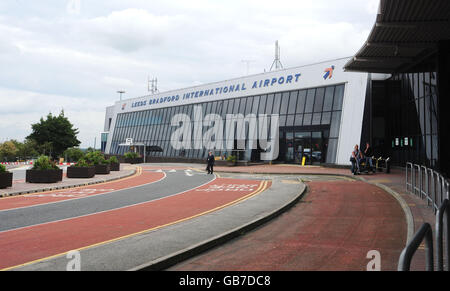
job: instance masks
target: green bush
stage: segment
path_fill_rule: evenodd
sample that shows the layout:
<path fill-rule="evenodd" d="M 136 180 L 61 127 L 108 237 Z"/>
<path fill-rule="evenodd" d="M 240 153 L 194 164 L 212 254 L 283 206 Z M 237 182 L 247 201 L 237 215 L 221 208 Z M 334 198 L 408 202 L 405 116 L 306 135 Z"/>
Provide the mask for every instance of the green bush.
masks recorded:
<path fill-rule="evenodd" d="M 115 156 L 111 156 L 108 161 L 109 161 L 110 165 L 112 163 L 118 164 L 116 163 L 119 163 L 118 158 Z"/>
<path fill-rule="evenodd" d="M 80 159 L 74 166 L 75 167 L 92 167 L 92 163 L 89 162 L 84 159 Z"/>
<path fill-rule="evenodd" d="M 124 154 L 125 158 L 130 159 L 140 158 L 140 155 L 138 153 L 134 152 L 128 152 Z"/>
<path fill-rule="evenodd" d="M 4 173 L 8 172 L 6 169 L 6 167 L 4 165 L 0 164 L 0 173 Z"/>
<path fill-rule="evenodd" d="M 34 163 L 32 170 L 57 170 L 59 169 L 57 165 L 53 162 L 51 160 L 48 156 L 40 156 Z"/>
<path fill-rule="evenodd" d="M 104 155 L 99 151 L 93 151 L 95 152 L 90 152 L 85 155 L 85 160 L 95 165 L 103 164 L 107 164 L 108 163 L 104 157 Z"/>
<path fill-rule="evenodd" d="M 233 155 L 231 155 L 227 157 L 226 161 L 235 163 L 237 161 L 237 157 Z"/>

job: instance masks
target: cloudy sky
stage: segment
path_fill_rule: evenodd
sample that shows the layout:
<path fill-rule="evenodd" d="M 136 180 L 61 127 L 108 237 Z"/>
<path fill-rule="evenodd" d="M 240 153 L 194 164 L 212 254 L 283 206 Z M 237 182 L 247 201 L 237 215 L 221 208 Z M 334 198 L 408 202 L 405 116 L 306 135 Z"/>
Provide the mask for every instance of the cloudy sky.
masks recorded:
<path fill-rule="evenodd" d="M 358 50 L 366 39 L 375 20 L 379 0 L 276 0 L 111 0 L 0 0 L 0 142 L 13 138 L 23 140 L 31 131 L 30 125 L 49 113 L 58 114 L 61 108 L 80 131 L 81 147 L 93 146 L 95 137 L 99 148 L 99 135 L 103 128 L 104 108 L 112 104 L 120 97 L 115 91 L 126 90 L 125 98 L 139 97 L 147 94 L 147 77 L 157 77 L 160 91 L 165 91 L 242 76 L 247 73 L 247 65 L 241 60 L 250 60 L 249 74 L 259 73 L 269 69 L 273 60 L 275 40 L 279 40 L 281 48 L 281 61 L 285 68 L 350 56 Z"/>

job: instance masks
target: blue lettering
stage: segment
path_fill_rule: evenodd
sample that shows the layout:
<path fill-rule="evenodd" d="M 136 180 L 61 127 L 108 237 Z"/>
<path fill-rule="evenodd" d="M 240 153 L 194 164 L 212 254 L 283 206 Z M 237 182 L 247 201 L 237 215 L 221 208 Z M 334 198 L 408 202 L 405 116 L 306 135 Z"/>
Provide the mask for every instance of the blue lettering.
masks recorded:
<path fill-rule="evenodd" d="M 296 74 L 295 77 L 296 77 L 296 81 L 294 82 L 298 82 L 298 80 L 301 75 L 300 73 L 298 74 Z"/>

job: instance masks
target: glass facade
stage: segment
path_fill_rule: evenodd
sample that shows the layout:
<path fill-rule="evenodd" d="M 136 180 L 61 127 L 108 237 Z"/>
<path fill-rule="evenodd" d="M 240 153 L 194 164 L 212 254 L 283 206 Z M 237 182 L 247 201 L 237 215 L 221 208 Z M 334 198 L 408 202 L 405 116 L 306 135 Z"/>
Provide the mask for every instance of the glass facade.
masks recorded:
<path fill-rule="evenodd" d="M 404 167 L 407 162 L 412 162 L 430 167 L 436 168 L 439 160 L 438 119 L 438 94 L 436 64 L 435 58 L 431 58 L 408 72 L 395 74 L 386 81 L 372 81 L 372 87 L 371 100 L 365 104 L 371 109 L 365 111 L 365 120 L 361 144 L 371 140 L 377 155 L 392 157 L 393 164 Z"/>
<path fill-rule="evenodd" d="M 118 145 L 124 142 L 126 138 L 132 138 L 136 142 L 142 142 L 150 146 L 156 145 L 163 149 L 163 153 L 148 153 L 148 156 L 171 157 L 182 157 L 192 159 L 204 159 L 207 155 L 208 149 L 194 149 L 176 150 L 170 145 L 171 134 L 179 127 L 170 125 L 172 117 L 180 112 L 189 116 L 194 124 L 194 106 L 201 106 L 203 115 L 216 114 L 220 116 L 225 120 L 227 114 L 236 114 L 240 113 L 246 116 L 250 114 L 280 114 L 280 154 L 278 160 L 299 163 L 304 156 L 307 163 L 334 163 L 336 158 L 337 145 L 339 134 L 345 84 L 324 87 L 275 93 L 258 96 L 254 96 L 177 106 L 165 108 L 118 114 L 112 139 L 110 152 L 116 154 L 124 154 L 128 149 Z M 258 161 L 260 149 L 234 152 L 242 160 Z M 197 126 L 193 124 L 191 133 L 192 143 L 199 142 L 208 128 L 201 125 Z M 237 138 L 232 136 L 225 136 L 231 132 L 224 127 L 223 138 L 231 140 Z M 218 156 L 231 153 L 224 150 L 217 150 L 214 155 Z M 246 130 L 247 136 L 247 148 L 250 148 L 248 144 L 248 130 Z"/>

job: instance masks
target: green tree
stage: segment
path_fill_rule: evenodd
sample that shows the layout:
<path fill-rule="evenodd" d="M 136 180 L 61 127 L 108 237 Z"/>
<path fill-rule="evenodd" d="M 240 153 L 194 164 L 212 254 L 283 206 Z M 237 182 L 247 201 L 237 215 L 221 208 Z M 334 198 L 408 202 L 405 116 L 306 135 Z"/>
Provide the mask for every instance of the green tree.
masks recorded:
<path fill-rule="evenodd" d="M 64 153 L 64 157 L 67 158 L 68 162 L 77 162 L 84 157 L 84 153 L 81 149 L 77 148 L 68 148 Z"/>
<path fill-rule="evenodd" d="M 11 141 L 14 143 L 18 150 L 17 152 L 17 156 L 21 159 L 25 159 L 29 158 L 36 157 L 39 155 L 38 151 L 38 147 L 36 142 L 34 140 L 28 139 L 23 142 L 23 143 L 13 140 Z"/>
<path fill-rule="evenodd" d="M 39 145 L 41 153 L 44 154 L 50 155 L 54 158 L 61 157 L 65 150 L 71 147 L 77 147 L 81 142 L 77 139 L 78 129 L 74 128 L 66 116 L 64 116 L 64 111 L 62 111 L 58 116 L 54 116 L 50 113 L 48 114 L 46 119 L 41 118 L 39 123 L 32 124 L 32 133 L 27 138 L 35 141 Z"/>
<path fill-rule="evenodd" d="M 6 161 L 15 161 L 16 159 L 18 150 L 14 142 L 10 141 L 3 142 L 5 143 L 0 144 L 0 154 L 1 160 Z"/>

